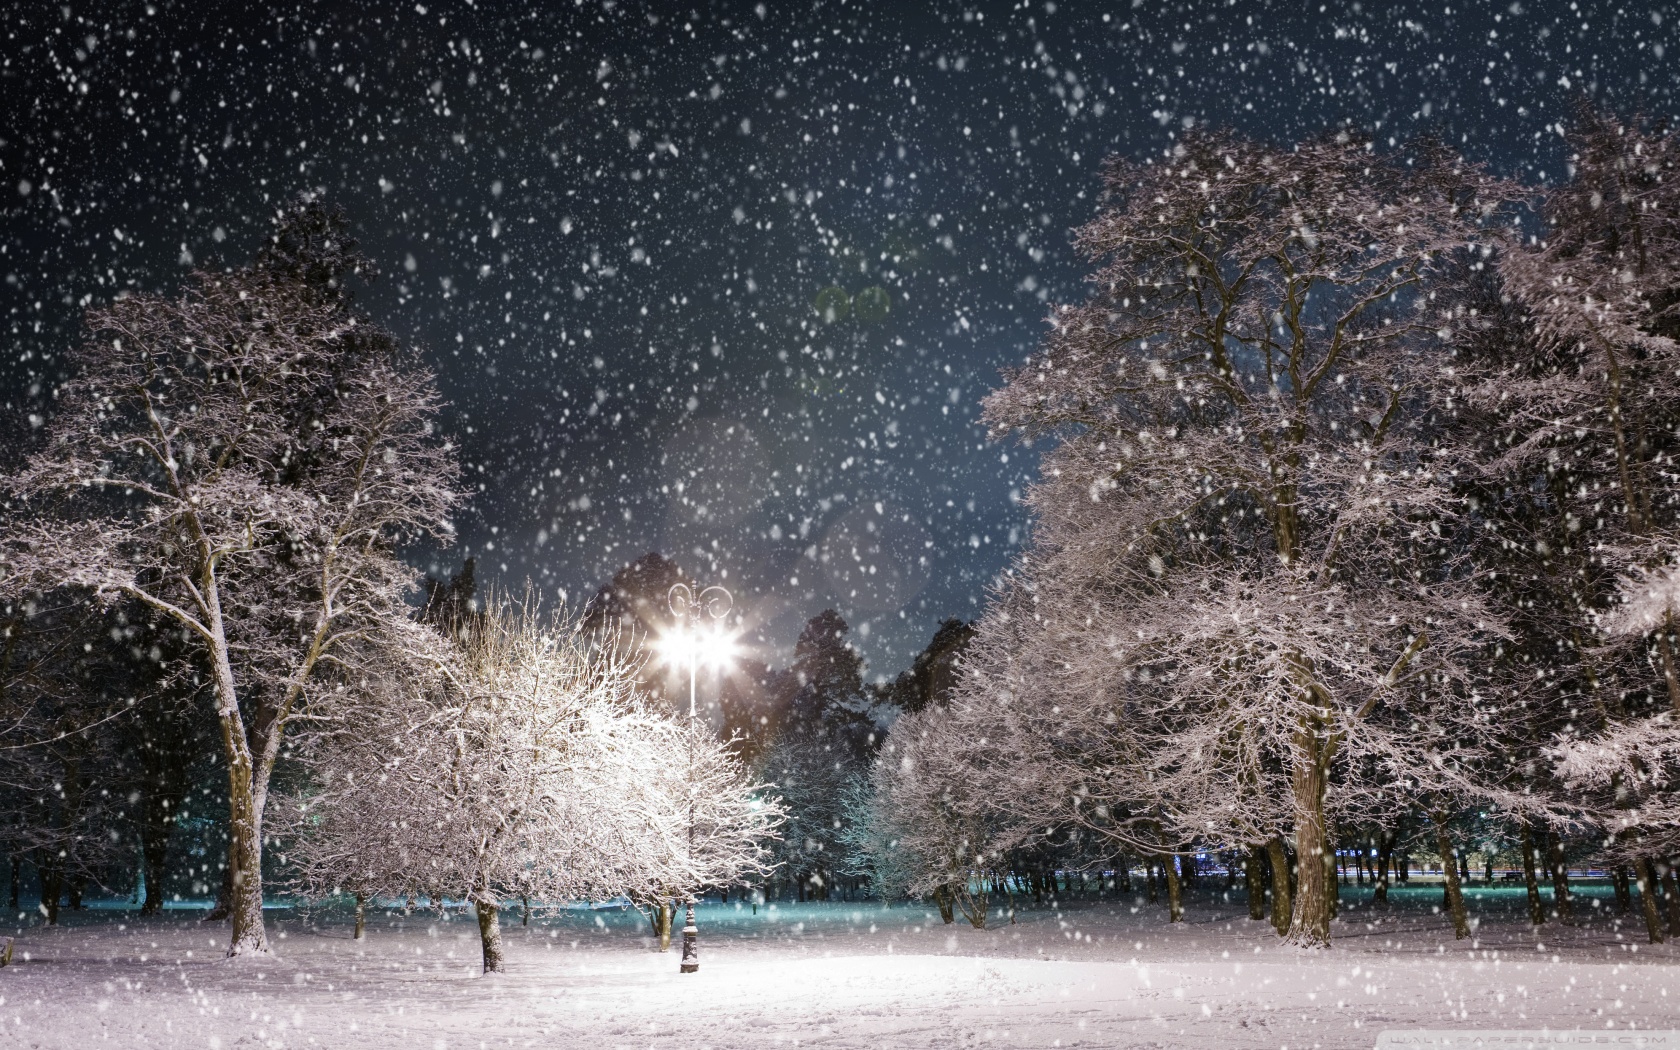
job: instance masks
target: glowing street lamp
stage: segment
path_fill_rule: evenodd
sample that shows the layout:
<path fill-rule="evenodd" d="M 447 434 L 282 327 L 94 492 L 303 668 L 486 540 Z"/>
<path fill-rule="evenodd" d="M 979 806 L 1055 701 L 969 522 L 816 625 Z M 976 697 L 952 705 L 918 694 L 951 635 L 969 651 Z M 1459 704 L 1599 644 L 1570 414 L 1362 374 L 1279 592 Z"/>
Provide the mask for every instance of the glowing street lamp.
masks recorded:
<path fill-rule="evenodd" d="M 733 599 L 729 591 L 721 586 L 709 586 L 696 594 L 687 584 L 678 583 L 670 589 L 668 599 L 670 608 L 677 621 L 673 631 L 661 639 L 661 648 L 672 663 L 687 663 L 690 681 L 690 786 L 688 839 L 691 858 L 694 844 L 694 748 L 693 725 L 696 714 L 696 682 L 699 665 L 703 662 L 720 669 L 728 664 L 734 655 L 734 641 L 722 630 L 722 621 L 732 609 Z M 687 895 L 680 973 L 695 973 L 699 967 L 694 893 Z"/>

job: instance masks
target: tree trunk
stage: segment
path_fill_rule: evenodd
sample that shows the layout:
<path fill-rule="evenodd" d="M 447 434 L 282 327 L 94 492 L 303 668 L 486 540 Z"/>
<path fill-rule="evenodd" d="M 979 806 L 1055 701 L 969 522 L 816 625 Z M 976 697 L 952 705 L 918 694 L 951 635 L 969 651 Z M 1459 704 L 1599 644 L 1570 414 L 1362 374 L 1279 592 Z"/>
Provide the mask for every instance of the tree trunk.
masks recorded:
<path fill-rule="evenodd" d="M 1548 851 L 1549 865 L 1552 871 L 1554 898 L 1554 910 L 1560 922 L 1566 925 L 1573 925 L 1572 902 L 1568 881 L 1567 862 L 1562 847 L 1560 838 L 1555 832 L 1548 834 Z"/>
<path fill-rule="evenodd" d="M 954 893 L 949 885 L 942 885 L 935 888 L 933 895 L 944 925 L 951 925 L 954 921 Z"/>
<path fill-rule="evenodd" d="M 1437 811 L 1431 814 L 1435 828 L 1437 848 L 1442 860 L 1442 869 L 1445 882 L 1447 907 L 1453 926 L 1456 940 L 1469 937 L 1470 932 L 1460 880 L 1460 871 L 1449 834 L 1447 820 L 1444 813 Z"/>
<path fill-rule="evenodd" d="M 1288 933 L 1292 908 L 1292 900 L 1287 853 L 1281 836 L 1274 836 L 1266 845 L 1272 880 L 1272 898 L 1271 921 L 1278 934 L 1285 937 Z"/>
<path fill-rule="evenodd" d="M 1379 832 L 1376 863 L 1376 871 L 1373 877 L 1375 885 L 1372 901 L 1374 907 L 1387 907 L 1394 842 L 1394 835 L 1386 830 Z"/>
<path fill-rule="evenodd" d="M 1147 902 L 1155 903 L 1159 900 L 1158 891 L 1157 871 L 1158 865 L 1156 859 L 1152 856 L 1146 856 L 1145 861 L 1147 881 Z"/>
<path fill-rule="evenodd" d="M 1249 916 L 1251 920 L 1258 921 L 1266 918 L 1262 870 L 1263 860 L 1263 847 L 1258 845 L 1250 845 L 1244 855 L 1244 874 Z"/>
<path fill-rule="evenodd" d="M 1545 922 L 1545 912 L 1540 894 L 1532 832 L 1529 825 L 1526 821 L 1521 824 L 1521 840 L 1520 845 L 1524 869 L 1531 924 L 1537 927 Z"/>
<path fill-rule="evenodd" d="M 46 918 L 46 924 L 50 926 L 58 925 L 62 884 L 62 874 L 60 864 L 56 857 L 46 856 L 37 859 L 36 867 L 39 879 L 41 906 Z"/>
<path fill-rule="evenodd" d="M 971 893 L 966 882 L 958 884 L 955 894 L 956 903 L 971 926 L 976 929 L 985 929 L 989 905 L 989 900 L 984 876 L 982 873 L 975 881 L 977 889 Z"/>
<path fill-rule="evenodd" d="M 1291 780 L 1297 865 L 1296 889 L 1288 937 L 1294 943 L 1304 947 L 1327 947 L 1330 942 L 1330 916 L 1326 858 L 1328 835 L 1323 802 L 1326 785 L 1326 772 L 1322 760 L 1322 744 L 1314 727 L 1304 724 L 1296 733 L 1296 743 Z"/>
<path fill-rule="evenodd" d="M 1178 867 L 1181 884 L 1184 889 L 1193 889 L 1197 879 L 1197 859 L 1193 853 L 1177 854 L 1176 861 Z M 1173 863 L 1175 859 L 1169 858 L 1168 863 Z"/>
<path fill-rule="evenodd" d="M 1656 900 L 1656 879 L 1650 861 L 1643 856 L 1635 860 L 1635 875 L 1638 886 L 1641 907 L 1648 933 L 1649 942 L 1655 944 L 1664 943 L 1663 927 Z"/>
<path fill-rule="evenodd" d="M 1661 880 L 1667 905 L 1668 933 L 1672 936 L 1680 936 L 1680 887 L 1677 887 L 1677 880 L 1673 865 L 1664 861 L 1661 865 Z"/>
<path fill-rule="evenodd" d="M 1337 865 L 1339 851 L 1336 847 L 1333 835 L 1327 824 L 1323 860 L 1323 864 L 1327 888 L 1327 902 L 1328 916 L 1332 921 L 1339 915 L 1340 893 L 1341 881 L 1338 876 Z"/>
<path fill-rule="evenodd" d="M 228 861 L 230 879 L 227 917 L 232 921 L 228 957 L 268 953 L 262 906 L 262 815 L 258 789 L 267 787 L 257 783 L 251 745 L 239 705 L 222 618 L 219 589 L 211 568 L 206 565 L 200 589 L 209 608 L 212 641 L 209 647 L 213 687 L 227 770 L 229 790 Z"/>
<path fill-rule="evenodd" d="M 67 889 L 68 907 L 73 911 L 79 911 L 83 909 L 83 894 L 86 883 L 86 876 L 77 874 L 70 877 L 67 881 Z"/>
<path fill-rule="evenodd" d="M 1130 857 L 1123 854 L 1116 857 L 1116 873 L 1120 889 L 1124 892 L 1130 893 L 1133 888 L 1131 878 Z"/>
<path fill-rule="evenodd" d="M 484 974 L 499 973 L 503 970 L 502 944 L 499 923 L 498 907 L 480 897 L 475 901 L 478 923 L 480 931 Z"/>
<path fill-rule="evenodd" d="M 668 953 L 670 949 L 674 916 L 674 904 L 670 898 L 662 898 L 657 905 L 655 913 L 655 922 L 659 948 L 660 953 Z"/>
<path fill-rule="evenodd" d="M 1165 873 L 1166 886 L 1168 901 L 1169 923 L 1183 922 L 1182 887 L 1177 865 L 1173 857 L 1169 856 L 1163 866 Z"/>
<path fill-rule="evenodd" d="M 14 910 L 19 907 L 19 898 L 21 887 L 21 869 L 22 861 L 20 855 L 14 854 L 9 859 L 10 874 L 9 897 L 9 907 Z"/>
<path fill-rule="evenodd" d="M 1627 865 L 1619 863 L 1612 868 L 1611 875 L 1618 915 L 1627 915 L 1632 907 L 1632 896 L 1630 884 L 1630 875 Z"/>
<path fill-rule="evenodd" d="M 140 913 L 144 916 L 159 914 L 163 908 L 169 825 L 164 827 L 160 836 L 149 820 L 142 830 L 142 848 L 145 894 Z"/>
<path fill-rule="evenodd" d="M 355 895 L 355 923 L 353 939 L 359 941 L 365 938 L 365 908 L 367 900 L 367 894 L 358 891 Z"/>
<path fill-rule="evenodd" d="M 522 905 L 522 926 L 528 927 L 530 919 L 530 903 L 528 895 L 522 895 L 521 899 Z"/>

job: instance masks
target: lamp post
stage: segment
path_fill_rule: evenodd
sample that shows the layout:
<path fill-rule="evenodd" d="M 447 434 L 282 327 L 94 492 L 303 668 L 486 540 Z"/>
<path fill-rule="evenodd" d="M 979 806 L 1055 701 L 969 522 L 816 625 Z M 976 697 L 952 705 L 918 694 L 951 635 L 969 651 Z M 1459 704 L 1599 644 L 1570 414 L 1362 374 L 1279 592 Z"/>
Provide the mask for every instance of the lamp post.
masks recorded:
<path fill-rule="evenodd" d="M 696 714 L 696 679 L 702 641 L 701 625 L 707 621 L 721 621 L 732 610 L 733 600 L 729 591 L 721 586 L 708 586 L 697 594 L 686 584 L 678 583 L 671 588 L 668 595 L 669 608 L 677 620 L 677 629 L 683 636 L 682 647 L 687 657 L 690 682 L 689 710 L 690 726 L 688 843 L 691 859 L 693 854 L 695 822 L 693 731 Z M 686 901 L 685 925 L 682 931 L 682 950 L 680 973 L 696 973 L 699 968 L 697 932 L 695 917 L 695 895 L 690 891 Z"/>

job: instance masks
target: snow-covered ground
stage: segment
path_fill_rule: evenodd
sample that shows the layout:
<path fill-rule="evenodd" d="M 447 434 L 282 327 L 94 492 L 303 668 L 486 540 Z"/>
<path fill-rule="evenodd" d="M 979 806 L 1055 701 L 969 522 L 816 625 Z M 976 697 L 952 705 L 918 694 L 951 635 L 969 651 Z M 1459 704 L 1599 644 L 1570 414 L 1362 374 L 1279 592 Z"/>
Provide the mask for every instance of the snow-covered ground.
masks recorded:
<path fill-rule="evenodd" d="M 507 928 L 507 973 L 482 979 L 475 923 L 469 916 L 372 912 L 366 941 L 354 942 L 346 913 L 273 911 L 269 922 L 276 951 L 272 960 L 229 962 L 221 957 L 227 929 L 180 910 L 149 921 L 110 907 L 70 914 L 58 929 L 16 919 L 18 962 L 0 971 L 0 1047 L 354 1047 L 358 1048 L 703 1047 L 1370 1047 L 1387 1028 L 1577 1029 L 1680 1028 L 1680 951 L 1647 945 L 1637 914 L 1615 921 L 1607 895 L 1579 929 L 1545 925 L 1537 934 L 1520 920 L 1521 889 L 1473 890 L 1478 938 L 1458 943 L 1433 908 L 1440 890 L 1413 885 L 1386 914 L 1345 904 L 1332 950 L 1310 954 L 1289 948 L 1219 895 L 1193 902 L 1185 924 L 1168 927 L 1161 908 L 1108 898 L 1030 907 L 984 931 L 945 925 L 921 906 L 833 903 L 751 908 L 714 904 L 701 908 L 702 969 L 679 976 L 677 950 L 659 955 L 635 911 L 569 911 Z"/>

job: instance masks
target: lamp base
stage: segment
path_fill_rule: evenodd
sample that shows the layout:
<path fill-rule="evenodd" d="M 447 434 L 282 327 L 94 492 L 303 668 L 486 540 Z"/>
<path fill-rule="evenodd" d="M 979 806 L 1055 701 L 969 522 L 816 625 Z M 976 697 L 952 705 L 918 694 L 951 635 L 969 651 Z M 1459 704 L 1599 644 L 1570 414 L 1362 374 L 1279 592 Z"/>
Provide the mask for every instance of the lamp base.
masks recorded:
<path fill-rule="evenodd" d="M 694 908 L 691 901 L 686 908 L 685 925 L 682 931 L 682 958 L 680 966 L 680 973 L 695 973 L 699 969 L 697 928 L 695 923 Z"/>

